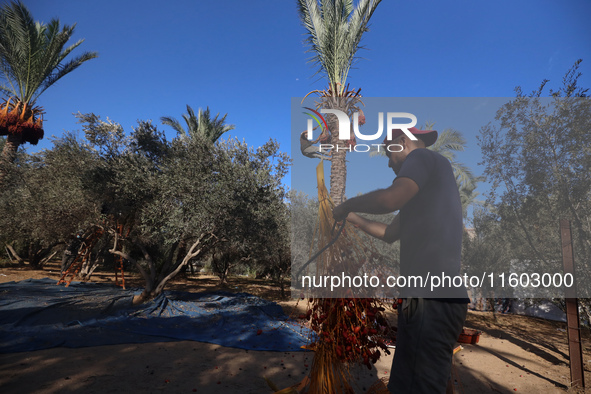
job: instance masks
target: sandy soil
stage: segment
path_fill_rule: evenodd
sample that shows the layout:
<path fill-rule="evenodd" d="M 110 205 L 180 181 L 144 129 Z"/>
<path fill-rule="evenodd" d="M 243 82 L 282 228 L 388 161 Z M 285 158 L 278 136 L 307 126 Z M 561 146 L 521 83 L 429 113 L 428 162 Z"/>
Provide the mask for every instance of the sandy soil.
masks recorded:
<path fill-rule="evenodd" d="M 32 352 L 0 355 L 0 393 L 192 393 L 273 393 L 263 378 L 268 378 L 280 388 L 296 384 L 308 374 L 314 354 L 308 352 L 266 352 L 229 348 L 207 343 L 185 341 L 177 342 L 105 346 L 74 349 L 56 348 Z M 454 357 L 455 391 L 459 393 L 581 393 L 590 391 L 570 387 L 570 374 L 565 324 L 528 317 L 470 311 L 465 327 L 482 330 L 478 345 L 465 345 Z M 281 300 L 278 289 L 266 281 L 231 277 L 230 284 L 224 290 L 249 292 L 280 303 L 288 314 L 303 307 L 292 300 Z M 351 380 L 357 392 L 363 393 L 379 379 L 387 380 L 390 376 L 391 356 L 381 358 L 371 371 L 364 367 L 354 369 Z M 16 281 L 30 278 L 59 277 L 55 266 L 50 265 L 40 272 L 21 268 L 0 268 L 0 282 Z M 217 279 L 207 276 L 195 276 L 174 281 L 168 288 L 186 291 L 198 291 L 217 287 Z M 585 328 L 582 339 L 586 382 L 591 388 L 591 337 Z M 114 275 L 101 273 L 92 277 L 95 282 L 113 281 Z M 142 285 L 137 277 L 130 276 L 127 281 L 128 287 Z"/>

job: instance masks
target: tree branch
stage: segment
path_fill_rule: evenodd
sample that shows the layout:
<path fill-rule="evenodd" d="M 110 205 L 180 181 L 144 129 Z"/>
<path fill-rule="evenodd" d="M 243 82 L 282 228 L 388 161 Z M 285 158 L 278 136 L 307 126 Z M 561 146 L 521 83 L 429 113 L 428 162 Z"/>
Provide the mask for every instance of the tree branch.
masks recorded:
<path fill-rule="evenodd" d="M 198 246 L 200 246 L 202 241 L 207 235 L 209 239 L 213 237 L 213 234 L 209 233 L 210 234 L 202 234 L 192 245 L 180 264 L 169 274 L 162 279 L 158 284 L 155 291 L 156 294 L 159 294 L 162 290 L 165 284 L 171 279 L 179 273 L 181 269 L 187 265 L 189 261 L 197 256 L 202 252 L 203 248 Z"/>
<path fill-rule="evenodd" d="M 12 246 L 12 244 L 6 244 L 6 247 L 9 252 L 9 256 L 11 259 L 12 262 L 12 256 L 11 258 L 10 254 L 17 260 L 18 264 L 23 264 L 24 262 L 24 261 L 16 252 Z"/>

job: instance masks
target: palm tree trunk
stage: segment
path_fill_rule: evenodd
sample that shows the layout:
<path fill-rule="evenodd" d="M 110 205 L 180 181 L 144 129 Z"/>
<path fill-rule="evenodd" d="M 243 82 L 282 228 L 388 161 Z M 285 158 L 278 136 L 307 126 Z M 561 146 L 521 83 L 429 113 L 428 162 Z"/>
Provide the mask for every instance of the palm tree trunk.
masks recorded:
<path fill-rule="evenodd" d="M 347 151 L 344 148 L 343 142 L 338 139 L 338 132 L 332 134 L 332 143 L 334 147 L 339 146 L 339 150 L 333 148 L 331 155 L 330 193 L 330 196 L 335 205 L 335 206 L 340 204 L 344 201 L 346 184 L 346 177 L 347 173 L 346 164 L 346 155 Z M 338 127 L 336 127 L 337 131 Z"/>
<path fill-rule="evenodd" d="M 9 134 L 5 142 L 0 159 L 0 188 L 4 185 L 6 179 L 9 173 L 10 165 L 15 161 L 17 153 L 19 147 L 22 143 L 22 137 L 18 135 Z"/>

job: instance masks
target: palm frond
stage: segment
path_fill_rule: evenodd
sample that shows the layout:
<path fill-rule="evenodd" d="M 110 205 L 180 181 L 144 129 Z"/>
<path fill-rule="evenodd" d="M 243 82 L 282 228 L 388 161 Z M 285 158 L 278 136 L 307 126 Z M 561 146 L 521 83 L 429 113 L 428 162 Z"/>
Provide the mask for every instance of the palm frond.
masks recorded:
<path fill-rule="evenodd" d="M 171 126 L 179 135 L 185 136 L 187 135 L 184 129 L 178 120 L 172 117 L 161 117 L 161 122 L 165 125 Z"/>
<path fill-rule="evenodd" d="M 97 52 L 85 52 L 85 53 L 73 59 L 61 66 L 55 69 L 57 72 L 51 74 L 46 77 L 42 84 L 40 89 L 36 93 L 32 100 L 32 101 L 36 101 L 40 94 L 42 93 L 60 79 L 80 66 L 80 65 L 88 60 L 99 57 Z"/>
<path fill-rule="evenodd" d="M 345 86 L 349 71 L 356 58 L 356 51 L 361 48 L 360 44 L 363 33 L 368 30 L 367 26 L 372 15 L 381 0 L 361 0 L 355 8 L 352 0 L 319 0 L 298 0 L 298 10 L 302 24 L 308 33 L 305 41 L 309 47 L 307 51 L 313 55 L 308 61 L 318 67 L 316 74 L 324 74 L 328 81 L 331 88 L 338 93 L 342 93 Z"/>
<path fill-rule="evenodd" d="M 197 116 L 191 107 L 187 104 L 187 113 L 182 115 L 188 128 L 186 132 L 175 118 L 169 117 L 162 117 L 161 119 L 162 123 L 170 126 L 181 135 L 191 138 L 204 138 L 209 142 L 214 143 L 225 133 L 235 128 L 235 125 L 226 125 L 225 121 L 227 114 L 220 118 L 219 112 L 212 120 L 209 106 L 204 110 L 199 108 Z"/>
<path fill-rule="evenodd" d="M 205 111 L 200 111 L 199 115 L 200 127 L 200 133 L 208 140 L 214 143 L 225 133 L 235 128 L 235 125 L 226 125 L 225 122 L 227 115 L 226 113 L 221 119 L 218 119 L 220 115 L 218 112 L 215 117 L 216 118 L 211 119 L 210 110 L 208 106 Z"/>
<path fill-rule="evenodd" d="M 478 178 L 475 177 L 470 168 L 461 163 L 454 161 L 452 164 L 452 168 L 454 172 L 456 179 L 456 183 L 461 187 L 474 189 L 476 186 L 477 181 L 478 183 Z"/>
<path fill-rule="evenodd" d="M 34 21 L 29 11 L 21 1 L 13 1 L 0 9 L 0 69 L 5 79 L 11 87 L 4 86 L 11 91 L 7 94 L 17 96 L 23 103 L 32 105 L 47 88 L 85 62 L 98 56 L 96 52 L 87 52 L 63 64 L 63 60 L 84 41 L 82 40 L 68 47 L 64 48 L 66 44 L 73 35 L 75 25 L 60 27 L 59 19 L 52 19 L 47 25 Z"/>
<path fill-rule="evenodd" d="M 452 129 L 447 129 L 440 133 L 437 140 L 430 148 L 435 151 L 439 152 L 444 151 L 456 152 L 463 151 L 466 144 L 466 141 L 460 132 L 456 130 Z"/>
<path fill-rule="evenodd" d="M 183 115 L 183 117 L 187 126 L 187 128 L 189 132 L 190 133 L 198 129 L 199 125 L 198 115 L 195 115 L 195 113 L 193 109 L 188 105 L 186 106 L 187 110 L 187 114 Z"/>
<path fill-rule="evenodd" d="M 0 87 L 0 93 L 2 93 L 4 95 L 8 96 L 12 93 L 12 89 L 9 88 L 3 85 L 1 86 Z"/>

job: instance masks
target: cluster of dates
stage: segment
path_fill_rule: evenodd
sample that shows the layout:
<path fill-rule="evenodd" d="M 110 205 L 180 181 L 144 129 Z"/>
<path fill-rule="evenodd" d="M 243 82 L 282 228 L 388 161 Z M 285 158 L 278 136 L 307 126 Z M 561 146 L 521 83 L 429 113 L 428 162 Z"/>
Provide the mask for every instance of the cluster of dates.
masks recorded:
<path fill-rule="evenodd" d="M 326 352 L 334 353 L 335 358 L 343 362 L 361 362 L 371 369 L 371 362 L 375 363 L 381 356 L 381 350 L 390 355 L 390 352 L 381 337 L 389 331 L 389 325 L 384 315 L 385 310 L 380 300 L 371 298 L 343 298 L 323 299 L 318 298 L 309 300 L 307 313 L 300 315 L 300 319 L 309 320 L 311 329 L 317 334 L 316 341 L 309 347 L 315 350 L 322 348 Z"/>
<path fill-rule="evenodd" d="M 23 141 L 33 144 L 37 144 L 40 139 L 43 138 L 44 132 L 42 125 L 43 121 L 41 116 L 42 112 L 40 108 L 32 108 L 25 103 L 18 101 L 14 103 L 9 99 L 0 105 L 0 136 L 7 135 L 20 135 Z"/>

